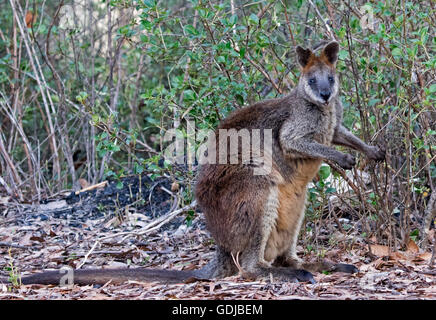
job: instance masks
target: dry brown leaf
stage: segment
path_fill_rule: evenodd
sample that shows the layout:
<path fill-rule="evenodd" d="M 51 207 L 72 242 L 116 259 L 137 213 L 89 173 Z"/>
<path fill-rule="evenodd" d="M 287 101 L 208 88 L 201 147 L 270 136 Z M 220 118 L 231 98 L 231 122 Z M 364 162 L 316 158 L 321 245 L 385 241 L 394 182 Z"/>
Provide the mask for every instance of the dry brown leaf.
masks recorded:
<path fill-rule="evenodd" d="M 19 241 L 19 245 L 24 246 L 30 246 L 32 245 L 33 235 L 32 233 L 26 233 L 24 236 L 23 235 Z"/>
<path fill-rule="evenodd" d="M 390 250 L 388 246 L 380 245 L 371 245 L 370 247 L 371 253 L 379 257 L 387 256 L 390 254 Z"/>
<path fill-rule="evenodd" d="M 395 260 L 408 260 L 408 257 L 410 260 L 410 256 L 408 256 L 401 252 L 397 251 L 395 252 L 393 252 L 389 257 L 390 259 Z"/>
<path fill-rule="evenodd" d="M 425 252 L 420 254 L 419 254 L 414 257 L 413 261 L 430 261 L 432 254 L 431 252 Z"/>
<path fill-rule="evenodd" d="M 374 262 L 374 268 L 378 270 L 382 270 L 386 268 L 390 268 L 393 267 L 394 263 L 395 262 L 391 260 L 387 261 L 383 260 L 385 259 L 380 258 L 375 261 Z"/>
<path fill-rule="evenodd" d="M 391 251 L 389 247 L 388 246 L 380 245 L 371 245 L 371 252 L 375 255 L 379 257 L 389 257 L 389 259 L 394 261 L 401 260 L 415 260 L 416 256 L 419 252 L 419 248 L 413 240 L 410 240 L 407 247 L 407 251 L 406 252 L 400 251 L 394 251 L 396 252 Z M 426 255 L 423 257 L 427 257 Z"/>
<path fill-rule="evenodd" d="M 419 252 L 419 248 L 416 244 L 412 239 L 410 239 L 407 245 L 407 250 L 406 252 L 410 254 L 410 253 L 415 254 Z"/>
<path fill-rule="evenodd" d="M 45 239 L 42 237 L 34 235 L 31 235 L 30 240 L 35 241 L 42 242 L 40 243 L 45 242 Z"/>

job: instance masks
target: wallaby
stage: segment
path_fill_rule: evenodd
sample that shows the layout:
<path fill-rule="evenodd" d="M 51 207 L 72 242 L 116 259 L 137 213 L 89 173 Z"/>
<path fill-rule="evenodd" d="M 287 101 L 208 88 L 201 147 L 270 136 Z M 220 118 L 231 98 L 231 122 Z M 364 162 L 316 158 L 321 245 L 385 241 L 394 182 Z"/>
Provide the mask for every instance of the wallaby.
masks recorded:
<path fill-rule="evenodd" d="M 352 265 L 324 262 L 313 264 L 303 262 L 297 257 L 296 243 L 304 215 L 307 186 L 317 173 L 323 160 L 332 160 L 345 169 L 351 169 L 355 164 L 355 157 L 335 150 L 330 144 L 335 144 L 350 147 L 364 153 L 370 159 L 379 161 L 384 159 L 384 150 L 366 144 L 342 126 L 342 106 L 338 97 L 339 84 L 335 69 L 339 47 L 338 42 L 329 42 L 318 56 L 310 50 L 297 47 L 296 52 L 302 70 L 298 85 L 289 95 L 281 98 L 263 101 L 234 112 L 221 122 L 215 133 L 215 144 L 223 133 L 228 134 L 228 130 L 256 129 L 272 131 L 269 159 L 272 169 L 264 174 L 253 174 L 259 161 L 252 155 L 247 163 L 204 163 L 198 173 L 195 195 L 199 206 L 205 215 L 207 227 L 216 243 L 216 255 L 204 268 L 191 271 L 157 270 L 143 268 L 104 270 L 91 269 L 74 271 L 74 284 L 103 284 L 107 282 L 118 283 L 129 280 L 146 281 L 180 282 L 192 279 L 214 279 L 233 275 L 240 271 L 253 277 L 271 275 L 285 280 L 314 281 L 311 272 L 324 270 L 354 273 L 358 270 Z M 57 271 L 49 271 L 21 278 L 22 283 L 58 284 L 65 274 Z M 238 146 L 237 154 L 242 157 L 242 147 Z M 226 149 L 226 161 L 232 154 Z M 218 153 L 225 151 L 218 146 Z M 266 148 L 263 156 L 268 156 Z M 213 142 L 208 145 L 214 147 Z"/>
<path fill-rule="evenodd" d="M 305 263 L 298 258 L 296 252 L 296 243 L 304 215 L 307 186 L 317 173 L 323 160 L 332 160 L 345 169 L 351 169 L 355 164 L 354 157 L 336 150 L 329 145 L 334 144 L 350 147 L 364 153 L 368 158 L 378 161 L 383 160 L 385 152 L 379 148 L 367 145 L 341 125 L 342 119 L 342 107 L 338 95 L 339 84 L 335 69 L 339 47 L 338 42 L 330 42 L 323 48 L 322 53 L 318 56 L 308 49 L 297 47 L 297 57 L 302 70 L 298 85 L 289 95 L 282 98 L 260 102 L 250 107 L 238 110 L 222 121 L 218 129 L 228 129 L 216 131 L 217 141 L 231 129 L 241 130 L 272 129 L 271 170 L 267 175 L 253 175 L 257 160 L 238 165 L 224 164 L 207 164 L 202 166 L 199 174 L 196 191 L 197 201 L 205 215 L 208 229 L 216 241 L 220 267 L 212 276 L 219 277 L 231 275 L 236 269 L 233 258 L 238 253 L 239 268 L 252 275 L 272 275 L 278 277 L 313 281 L 312 275 L 307 271 L 319 271 L 323 270 L 348 272 L 352 273 L 358 270 L 353 265 L 335 264 L 327 262 Z M 242 158 L 242 147 L 237 150 L 238 158 Z M 229 151 L 220 149 L 218 153 Z"/>

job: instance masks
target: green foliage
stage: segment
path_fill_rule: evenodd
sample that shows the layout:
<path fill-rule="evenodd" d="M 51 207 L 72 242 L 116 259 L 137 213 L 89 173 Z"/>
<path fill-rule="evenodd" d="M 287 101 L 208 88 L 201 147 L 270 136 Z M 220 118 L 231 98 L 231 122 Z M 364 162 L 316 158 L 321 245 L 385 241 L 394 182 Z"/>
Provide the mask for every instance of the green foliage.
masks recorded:
<path fill-rule="evenodd" d="M 296 85 L 300 71 L 295 61 L 294 45 L 313 46 L 320 40 L 335 38 L 341 45 L 337 67 L 340 77 L 345 126 L 367 142 L 383 144 L 390 154 L 385 170 L 357 159 L 359 168 L 371 173 L 374 189 L 366 192 L 367 186 L 360 184 L 362 210 L 380 226 L 398 215 L 407 218 L 411 211 L 422 212 L 436 173 L 435 155 L 436 137 L 434 111 L 436 95 L 435 68 L 434 6 L 427 1 L 381 2 L 307 1 L 232 1 L 134 0 L 88 1 L 85 8 L 74 1 L 68 1 L 55 17 L 59 1 L 34 0 L 32 5 L 38 16 L 29 28 L 24 27 L 25 38 L 14 21 L 10 2 L 0 3 L 0 122 L 3 141 L 12 160 L 18 167 L 15 176 L 6 159 L 0 158 L 1 174 L 8 185 L 15 186 L 14 192 L 35 200 L 35 193 L 53 194 L 70 187 L 79 177 L 95 182 L 107 177 L 119 180 L 126 174 L 151 174 L 152 178 L 168 173 L 175 180 L 186 182 L 184 202 L 192 200 L 193 194 L 189 187 L 194 180 L 195 164 L 179 167 L 166 163 L 158 165 L 166 145 L 163 141 L 164 134 L 176 125 L 186 136 L 185 119 L 193 120 L 197 130 L 213 128 L 233 110 L 285 94 Z M 308 217 L 318 221 L 331 194 L 336 192 L 329 181 L 340 178 L 329 166 L 323 165 L 319 173 L 319 179 L 309 191 Z M 77 169 L 71 166 L 75 153 L 86 153 L 86 163 Z M 23 16 L 29 9 L 20 7 L 17 14 Z M 67 20 L 68 12 L 75 14 L 72 21 Z M 25 148 L 24 136 L 31 150 Z"/>
<path fill-rule="evenodd" d="M 330 166 L 326 165 L 322 165 L 318 173 L 318 180 L 313 186 L 308 188 L 308 200 L 311 205 L 307 209 L 308 219 L 315 219 L 320 217 L 329 198 L 331 194 L 336 192 L 335 188 L 331 186 L 331 181 L 327 181 L 330 176 L 334 176 L 332 175 Z"/>
<path fill-rule="evenodd" d="M 8 281 L 9 280 L 12 286 L 16 288 L 21 286 L 21 277 L 18 268 L 14 265 L 13 261 L 15 260 L 12 257 L 11 253 L 11 249 L 10 248 L 8 252 L 10 260 L 9 261 L 8 266 L 4 266 L 6 267 L 3 269 L 9 273 Z"/>

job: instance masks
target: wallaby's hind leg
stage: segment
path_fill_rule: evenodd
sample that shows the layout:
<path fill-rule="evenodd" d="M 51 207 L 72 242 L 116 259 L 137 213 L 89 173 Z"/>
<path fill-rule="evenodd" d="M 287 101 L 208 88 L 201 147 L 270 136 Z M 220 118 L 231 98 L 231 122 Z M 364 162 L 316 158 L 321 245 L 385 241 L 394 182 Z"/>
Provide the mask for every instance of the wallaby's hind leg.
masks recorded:
<path fill-rule="evenodd" d="M 242 271 L 248 275 L 256 277 L 268 277 L 271 273 L 274 278 L 284 280 L 295 282 L 295 281 L 314 282 L 312 274 L 304 270 L 300 270 L 280 267 L 273 267 L 266 265 L 258 260 L 258 251 L 250 250 L 245 251 L 241 256 L 237 254 L 232 258 L 231 254 L 227 252 L 218 246 L 215 256 L 209 263 L 199 270 L 194 270 L 193 278 L 197 280 L 202 280 L 219 279 L 237 274 L 238 269 L 233 258 L 238 259 L 236 262 L 240 264 Z M 260 246 L 253 241 L 253 246 L 259 247 Z"/>
<path fill-rule="evenodd" d="M 254 256 L 254 250 L 252 251 L 246 251 L 246 253 L 241 255 L 240 263 L 242 270 L 251 276 L 258 277 L 268 277 L 271 275 L 277 279 L 294 282 L 298 281 L 315 283 L 313 276 L 310 272 L 303 269 L 288 267 L 273 266 L 265 264 L 264 260 L 259 262 L 258 255 Z"/>
<path fill-rule="evenodd" d="M 194 271 L 194 278 L 199 280 L 204 279 L 217 279 L 226 277 L 231 276 L 237 274 L 238 270 L 230 254 L 221 248 L 218 245 L 214 257 L 203 268 Z"/>
<path fill-rule="evenodd" d="M 303 282 L 310 282 L 314 283 L 315 281 L 312 274 L 305 270 L 298 268 L 281 267 L 273 266 L 264 259 L 265 249 L 265 242 L 263 239 L 264 235 L 259 229 L 259 231 L 251 235 L 251 239 L 250 246 L 245 249 L 238 257 L 238 262 L 242 270 L 242 271 L 253 277 L 269 277 L 271 274 L 274 278 L 294 282 L 300 281 Z"/>
<path fill-rule="evenodd" d="M 218 278 L 227 276 L 237 273 L 237 268 L 232 258 L 231 252 L 234 258 L 238 257 L 238 262 L 243 272 L 255 276 L 267 276 L 271 273 L 274 277 L 293 281 L 313 281 L 312 274 L 303 270 L 293 270 L 289 268 L 275 268 L 270 266 L 277 256 L 276 249 L 267 257 L 270 261 L 265 261 L 268 241 L 277 224 L 279 201 L 279 192 L 278 187 L 270 182 L 266 176 L 253 176 L 251 172 L 242 173 L 243 168 L 239 168 L 237 172 L 231 170 L 232 168 L 217 167 L 213 174 L 221 177 L 217 183 L 212 183 L 207 179 L 197 181 L 196 193 L 197 199 L 205 215 L 208 227 L 217 244 L 222 252 L 217 254 L 216 260 L 212 260 L 204 269 L 196 272 L 197 278 Z M 231 187 L 220 182 L 222 180 L 227 181 L 233 179 Z M 222 268 L 223 262 L 226 266 Z"/>

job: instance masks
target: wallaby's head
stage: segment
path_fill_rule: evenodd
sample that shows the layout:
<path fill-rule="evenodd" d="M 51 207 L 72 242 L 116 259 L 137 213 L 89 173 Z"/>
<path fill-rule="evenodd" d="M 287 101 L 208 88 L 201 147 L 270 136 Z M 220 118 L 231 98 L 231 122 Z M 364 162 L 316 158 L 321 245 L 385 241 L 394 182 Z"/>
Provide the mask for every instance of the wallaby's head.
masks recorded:
<path fill-rule="evenodd" d="M 336 74 L 335 68 L 338 55 L 339 45 L 337 42 L 333 41 L 327 44 L 322 50 L 321 54 L 317 55 L 309 49 L 305 49 L 299 46 L 296 49 L 299 64 L 302 68 L 302 71 L 299 82 L 299 89 L 307 100 L 318 105 L 328 105 L 331 100 L 338 94 L 338 80 Z"/>

